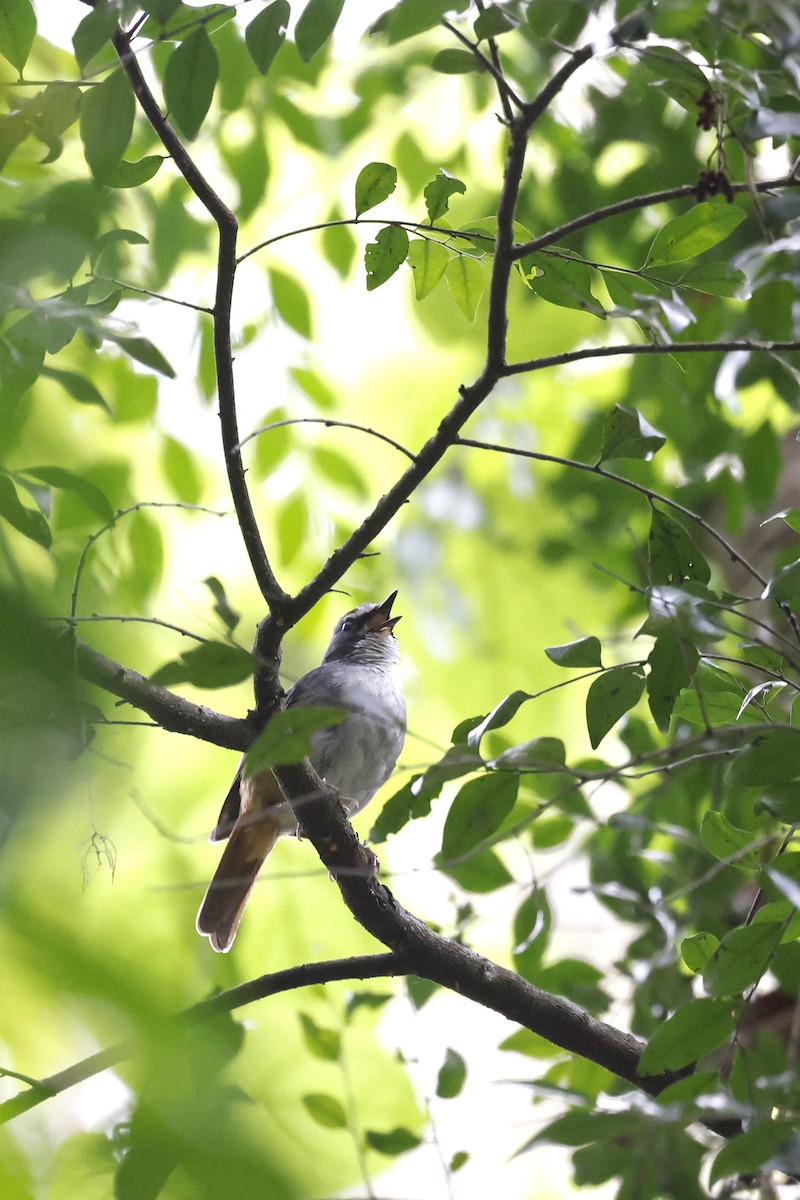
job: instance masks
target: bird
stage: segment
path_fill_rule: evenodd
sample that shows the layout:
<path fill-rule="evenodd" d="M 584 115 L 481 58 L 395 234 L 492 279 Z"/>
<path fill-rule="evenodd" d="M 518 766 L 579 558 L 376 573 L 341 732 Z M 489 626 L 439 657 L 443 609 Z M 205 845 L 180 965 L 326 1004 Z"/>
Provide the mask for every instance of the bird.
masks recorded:
<path fill-rule="evenodd" d="M 286 693 L 282 707 L 286 710 L 303 706 L 334 706 L 346 712 L 343 721 L 312 733 L 309 759 L 316 772 L 336 791 L 349 818 L 361 810 L 391 775 L 405 740 L 406 708 L 400 673 L 400 648 L 393 631 L 401 616 L 391 616 L 396 590 L 381 604 L 363 603 L 338 619 L 321 664 L 302 676 Z M 271 769 L 246 776 L 243 757 L 209 841 L 229 840 L 197 914 L 196 927 L 217 952 L 229 952 L 258 873 L 280 835 L 298 835 L 297 821 Z"/>

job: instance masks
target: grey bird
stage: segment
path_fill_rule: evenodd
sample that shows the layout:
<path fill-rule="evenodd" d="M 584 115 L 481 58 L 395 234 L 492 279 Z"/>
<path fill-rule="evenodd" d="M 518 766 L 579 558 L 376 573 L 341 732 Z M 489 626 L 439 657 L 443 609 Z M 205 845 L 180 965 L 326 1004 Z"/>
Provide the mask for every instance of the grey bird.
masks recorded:
<path fill-rule="evenodd" d="M 331 706 L 346 711 L 343 721 L 312 734 L 310 760 L 317 773 L 336 790 L 349 817 L 366 805 L 391 774 L 405 740 L 406 710 L 399 670 L 400 650 L 393 631 L 400 617 L 391 615 L 396 590 L 381 605 L 363 604 L 344 615 L 336 625 L 321 664 L 300 678 L 287 692 L 282 707 Z M 247 778 L 241 763 L 210 841 L 229 840 L 198 912 L 196 927 L 219 953 L 229 951 L 260 868 L 280 836 L 298 834 L 297 821 L 271 769 Z"/>

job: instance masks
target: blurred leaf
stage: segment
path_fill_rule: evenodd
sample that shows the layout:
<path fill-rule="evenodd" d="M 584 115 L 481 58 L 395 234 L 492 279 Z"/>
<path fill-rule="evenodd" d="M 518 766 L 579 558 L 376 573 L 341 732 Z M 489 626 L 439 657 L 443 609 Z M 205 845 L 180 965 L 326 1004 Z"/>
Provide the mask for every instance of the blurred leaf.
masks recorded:
<path fill-rule="evenodd" d="M 431 65 L 434 71 L 446 74 L 463 74 L 481 71 L 482 67 L 476 58 L 471 52 L 454 48 L 449 48 L 439 51 L 434 55 Z"/>
<path fill-rule="evenodd" d="M 423 191 L 429 221 L 432 225 L 448 211 L 450 199 L 453 195 L 466 192 L 466 185 L 459 179 L 441 168 L 434 179 L 426 185 Z M 438 245 L 426 240 L 425 245 Z"/>
<path fill-rule="evenodd" d="M 644 691 L 645 679 L 641 669 L 635 666 L 611 668 L 594 680 L 588 692 L 586 706 L 587 726 L 592 747 L 596 748 L 606 735 L 623 715 L 636 705 Z"/>
<path fill-rule="evenodd" d="M 160 374 L 172 379 L 176 377 L 175 371 L 157 347 L 147 339 L 143 337 L 134 337 L 122 336 L 106 330 L 106 336 L 122 349 L 129 356 Z"/>
<path fill-rule="evenodd" d="M 6 474 L 0 473 L 0 517 L 26 537 L 46 549 L 51 545 L 52 537 L 47 521 L 38 509 L 29 508 L 22 504 L 12 481 Z"/>
<path fill-rule="evenodd" d="M 513 878 L 495 850 L 487 849 L 457 864 L 449 863 L 440 852 L 434 858 L 434 865 L 455 881 L 465 891 L 481 894 L 490 893 L 513 882 Z"/>
<path fill-rule="evenodd" d="M 498 769 L 505 770 L 512 769 L 523 772 L 549 772 L 554 767 L 564 766 L 565 762 L 565 745 L 560 739 L 551 737 L 540 737 L 508 748 L 490 764 Z"/>
<path fill-rule="evenodd" d="M 182 501 L 189 504 L 198 504 L 202 496 L 202 479 L 196 459 L 185 445 L 166 434 L 163 441 L 161 463 L 165 474 L 171 485 L 174 493 Z"/>
<path fill-rule="evenodd" d="M 790 601 L 800 593 L 800 558 L 779 568 L 769 581 L 763 595 L 765 599 L 770 598 L 779 603 L 784 603 Z"/>
<path fill-rule="evenodd" d="M 313 331 L 310 302 L 305 287 L 292 276 L 275 268 L 271 268 L 269 272 L 270 285 L 273 301 L 282 320 L 304 338 L 311 339 Z"/>
<path fill-rule="evenodd" d="M 217 54 L 205 26 L 200 24 L 171 52 L 164 75 L 164 93 L 170 117 L 187 139 L 192 140 L 198 135 L 212 102 L 219 69 Z"/>
<path fill-rule="evenodd" d="M 441 244 L 427 239 L 414 239 L 410 241 L 407 257 L 408 263 L 412 271 L 414 280 L 415 298 L 419 301 L 429 294 L 441 279 L 450 260 L 450 254 Z"/>
<path fill-rule="evenodd" d="M 320 1026 L 308 1014 L 300 1012 L 299 1015 L 304 1041 L 306 1048 L 313 1057 L 326 1061 L 336 1061 L 340 1058 L 341 1050 L 341 1039 L 339 1034 L 334 1030 Z"/>
<path fill-rule="evenodd" d="M 224 587 L 218 578 L 210 576 L 203 581 L 211 592 L 215 602 L 213 607 L 214 611 L 223 623 L 228 633 L 233 633 L 241 618 L 240 614 L 229 603 Z"/>
<path fill-rule="evenodd" d="M 380 203 L 395 191 L 397 180 L 397 169 L 387 163 L 377 162 L 368 163 L 360 172 L 355 183 L 355 209 L 357 217 Z"/>
<path fill-rule="evenodd" d="M 496 37 L 514 28 L 513 22 L 498 4 L 491 3 L 484 7 L 479 13 L 474 22 L 474 31 L 477 42 Z"/>
<path fill-rule="evenodd" d="M 81 20 L 73 35 L 72 40 L 76 60 L 82 71 L 90 61 L 103 47 L 107 46 L 117 27 L 117 13 L 112 6 L 99 5 Z"/>
<path fill-rule="evenodd" d="M 440 1098 L 447 1099 L 457 1097 L 462 1090 L 466 1078 L 467 1068 L 465 1061 L 456 1051 L 448 1047 L 445 1053 L 445 1059 L 438 1073 L 436 1089 L 436 1095 Z"/>
<path fill-rule="evenodd" d="M 693 258 L 727 238 L 745 218 L 745 212 L 736 206 L 723 203 L 704 202 L 695 205 L 690 211 L 667 222 L 658 232 L 651 246 L 645 265 L 651 267 Z"/>
<path fill-rule="evenodd" d="M 365 249 L 366 284 L 368 292 L 374 290 L 391 277 L 405 260 L 408 252 L 409 240 L 405 230 L 396 226 L 387 226 L 379 231 L 375 242 L 368 243 Z"/>
<path fill-rule="evenodd" d="M 253 660 L 249 653 L 238 647 L 221 642 L 207 641 L 181 654 L 178 660 L 165 664 L 150 676 L 151 682 L 168 688 L 180 683 L 189 683 L 196 687 L 212 689 L 231 686 L 252 676 L 254 667 Z"/>
<path fill-rule="evenodd" d="M 450 0 L 401 0 L 379 20 L 378 27 L 385 28 L 390 45 L 426 31 L 438 23 L 448 10 L 463 9 L 466 5 Z"/>
<path fill-rule="evenodd" d="M 90 481 L 63 468 L 54 466 L 38 466 L 40 467 L 23 468 L 20 473 L 42 481 L 52 487 L 69 490 L 79 496 L 87 506 L 107 522 L 113 519 L 114 511 L 104 492 Z"/>
<path fill-rule="evenodd" d="M 421 1144 L 421 1139 L 410 1131 L 400 1126 L 389 1132 L 381 1132 L 370 1130 L 366 1131 L 365 1139 L 369 1147 L 382 1154 L 390 1157 L 394 1157 L 412 1150 Z"/>
<path fill-rule="evenodd" d="M 515 691 L 504 698 L 490 713 L 471 729 L 467 737 L 467 744 L 477 750 L 485 734 L 491 730 L 505 726 L 514 717 L 521 706 L 528 700 L 533 698 L 529 693 L 522 691 Z"/>
<path fill-rule="evenodd" d="M 459 859 L 473 850 L 496 831 L 514 807 L 518 789 L 518 779 L 512 775 L 492 772 L 469 781 L 463 785 L 451 805 L 446 818 L 442 838 L 442 855 L 445 860 Z"/>
<path fill-rule="evenodd" d="M 444 275 L 456 304 L 468 321 L 473 322 L 488 279 L 485 267 L 481 264 L 463 254 L 459 254 L 449 260 Z"/>
<path fill-rule="evenodd" d="M 103 178 L 103 183 L 107 186 L 121 189 L 138 187 L 155 176 L 165 160 L 165 156 L 159 155 L 150 155 L 132 163 L 122 158 Z"/>
<path fill-rule="evenodd" d="M 575 668 L 576 667 L 587 668 L 602 667 L 601 656 L 601 644 L 598 638 L 594 636 L 587 636 L 568 643 L 556 646 L 546 647 L 544 651 L 547 657 L 558 666 Z"/>
<path fill-rule="evenodd" d="M 325 1128 L 334 1129 L 342 1129 L 347 1128 L 347 1120 L 345 1111 L 340 1101 L 330 1095 L 319 1093 L 313 1093 L 302 1096 L 302 1102 L 307 1112 L 317 1124 Z"/>
<path fill-rule="evenodd" d="M 356 241 L 350 228 L 345 225 L 335 225 L 329 224 L 322 230 L 321 239 L 323 253 L 327 261 L 342 279 L 346 278 L 349 274 L 356 256 L 357 250 Z M 326 218 L 328 222 L 335 222 L 342 219 L 342 211 L 335 207 Z"/>
<path fill-rule="evenodd" d="M 730 1176 L 755 1175 L 771 1159 L 779 1148 L 796 1138 L 796 1131 L 792 1122 L 772 1117 L 758 1120 L 749 1128 L 726 1143 L 718 1152 L 711 1166 L 710 1180 L 711 1186 Z"/>
<path fill-rule="evenodd" d="M 21 75 L 26 64 L 36 31 L 36 16 L 30 0 L 0 0 L 0 53 Z"/>
<path fill-rule="evenodd" d="M 325 381 L 314 371 L 308 368 L 292 367 L 289 372 L 291 377 L 303 391 L 314 403 L 317 408 L 323 411 L 330 411 L 336 408 L 337 404 L 336 395 Z"/>
<path fill-rule="evenodd" d="M 666 438 L 650 425 L 637 410 L 615 403 L 604 425 L 600 462 L 617 458 L 639 458 L 649 462 L 654 455 L 666 443 Z"/>
<path fill-rule="evenodd" d="M 366 480 L 355 462 L 343 454 L 324 446 L 316 446 L 313 452 L 311 461 L 315 470 L 336 486 L 352 493 L 359 498 L 366 499 L 370 493 Z"/>
<path fill-rule="evenodd" d="M 756 868 L 760 865 L 761 848 L 756 844 L 761 839 L 749 831 L 737 828 L 728 821 L 724 814 L 714 810 L 710 810 L 704 814 L 700 829 L 700 838 L 705 849 L 717 859 L 725 860 L 735 856 L 737 866 Z M 747 849 L 746 855 L 741 853 Z"/>
<path fill-rule="evenodd" d="M 738 995 L 760 980 L 781 940 L 783 929 L 781 922 L 738 927 L 725 935 L 703 971 L 703 979 L 706 990 L 711 996 L 720 997 Z"/>
<path fill-rule="evenodd" d="M 742 271 L 724 262 L 711 263 L 704 262 L 691 268 L 681 277 L 681 284 L 707 294 L 741 299 L 747 297 L 747 278 Z"/>
<path fill-rule="evenodd" d="M 130 84 L 123 70 L 118 69 L 100 83 L 91 87 L 81 96 L 80 129 L 86 160 L 95 179 L 103 184 L 116 168 L 128 146 L 133 131 L 136 103 Z"/>
<path fill-rule="evenodd" d="M 738 786 L 763 786 L 773 783 L 783 783 L 796 778 L 800 773 L 800 729 L 768 729 L 754 737 L 729 763 L 726 773 L 729 782 Z"/>
<path fill-rule="evenodd" d="M 691 1001 L 658 1026 L 650 1038 L 637 1068 L 639 1075 L 657 1075 L 665 1071 L 679 1070 L 721 1047 L 735 1031 L 736 1023 L 731 1005 L 721 1001 L 703 998 Z"/>
<path fill-rule="evenodd" d="M 288 0 L 275 0 L 260 11 L 248 25 L 245 31 L 245 41 L 251 56 L 260 74 L 267 74 L 274 58 L 284 41 L 290 16 L 290 5 Z"/>
<path fill-rule="evenodd" d="M 48 366 L 42 366 L 41 376 L 55 380 L 74 399 L 80 403 L 94 405 L 103 408 L 108 414 L 111 410 L 101 394 L 90 380 L 81 375 L 71 372 L 59 370 Z"/>
<path fill-rule="evenodd" d="M 348 714 L 341 708 L 312 705 L 292 707 L 274 714 L 263 731 L 249 749 L 245 763 L 245 776 L 253 776 L 269 767 L 300 762 L 311 753 L 313 735 L 319 731 L 341 723 Z M 250 673 L 252 673 L 252 660 L 250 660 Z"/>
<path fill-rule="evenodd" d="M 330 37 L 337 23 L 344 4 L 344 0 L 308 0 L 295 27 L 295 40 L 299 54 L 304 62 L 309 62 Z"/>

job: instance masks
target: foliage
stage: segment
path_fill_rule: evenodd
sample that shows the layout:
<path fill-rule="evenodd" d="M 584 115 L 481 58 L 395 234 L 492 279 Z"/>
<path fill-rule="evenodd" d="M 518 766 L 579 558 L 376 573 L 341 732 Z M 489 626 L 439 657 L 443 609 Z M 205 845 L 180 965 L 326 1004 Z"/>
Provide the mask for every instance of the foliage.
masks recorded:
<path fill-rule="evenodd" d="M 2 1132 L 2 1196 L 330 1196 L 394 1163 L 424 1164 L 435 1146 L 451 1188 L 479 1186 L 483 1130 L 443 1143 L 435 1123 L 469 1097 L 477 1036 L 442 964 L 412 963 L 402 981 L 297 975 L 238 1019 L 239 993 L 215 1020 L 172 1019 L 176 1011 L 252 977 L 375 951 L 305 844 L 279 846 L 231 956 L 211 961 L 191 922 L 211 861 L 202 844 L 245 739 L 240 722 L 213 721 L 210 704 L 241 714 L 284 629 L 288 678 L 312 666 L 346 591 L 359 600 L 400 589 L 412 725 L 400 777 L 360 820 L 381 853 L 397 898 L 437 928 L 596 1018 L 585 1045 L 506 1006 L 501 986 L 480 1001 L 521 1023 L 499 1043 L 497 1078 L 520 1073 L 535 1110 L 516 1147 L 526 1172 L 553 1146 L 568 1148 L 575 1182 L 640 1200 L 766 1190 L 797 1177 L 798 818 L 800 653 L 796 419 L 800 359 L 797 323 L 800 110 L 796 15 L 782 2 L 603 4 L 548 0 L 396 0 L 383 6 L 318 0 L 199 5 L 173 0 L 95 0 L 70 31 L 71 51 L 32 0 L 0 0 L 0 190 L 0 546 L 3 794 L 4 1087 L 31 1109 Z M 109 1089 L 75 1091 L 52 1072 L 124 1036 Z M 267 724 L 250 763 L 296 763 L 325 712 L 310 709 L 308 729 Z M 393 1015 L 438 1020 L 439 1057 L 418 1067 Z M 625 1067 L 617 1027 L 646 1043 L 638 1074 Z M 173 687 L 197 704 L 171 709 Z"/>

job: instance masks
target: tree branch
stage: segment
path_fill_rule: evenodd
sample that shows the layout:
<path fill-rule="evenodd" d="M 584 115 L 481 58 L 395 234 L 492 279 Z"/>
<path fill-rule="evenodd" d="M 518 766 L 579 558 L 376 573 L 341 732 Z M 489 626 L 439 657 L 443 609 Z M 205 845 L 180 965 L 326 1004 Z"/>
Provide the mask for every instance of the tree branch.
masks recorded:
<path fill-rule="evenodd" d="M 170 1023 L 180 1028 L 190 1028 L 260 999 L 298 988 L 344 980 L 391 977 L 404 972 L 402 961 L 393 954 L 378 954 L 306 964 L 262 976 L 201 1001 L 171 1018 Z M 18 1094 L 0 1105 L 0 1126 L 41 1103 L 132 1056 L 137 1050 L 136 1039 L 128 1039 L 88 1057 L 62 1071 L 37 1081 L 11 1072 L 0 1072 L 31 1083 L 30 1090 Z"/>
<path fill-rule="evenodd" d="M 231 310 L 236 264 L 237 218 L 210 185 L 161 111 L 141 71 L 128 34 L 119 28 L 113 36 L 114 47 L 140 105 L 156 134 L 195 195 L 216 223 L 218 231 L 217 285 L 213 312 L 214 330 L 214 347 L 220 419 L 224 455 L 229 484 L 237 518 L 257 583 L 270 609 L 280 613 L 288 598 L 276 579 L 269 562 L 252 507 L 241 458 L 236 449 L 239 442 L 231 344 Z"/>
<path fill-rule="evenodd" d="M 78 671 L 82 677 L 151 716 L 164 730 L 190 735 L 220 747 L 246 752 L 257 733 L 256 725 L 252 720 L 225 716 L 203 706 L 194 704 L 163 687 L 154 684 L 134 670 L 125 667 L 77 639 L 75 643 Z"/>
<path fill-rule="evenodd" d="M 515 246 L 511 254 L 514 261 L 554 244 L 573 233 L 618 215 L 678 199 L 696 198 L 697 184 L 685 184 L 676 187 L 619 201 L 572 220 L 541 236 Z M 779 188 L 800 187 L 800 179 L 793 174 L 781 178 L 753 183 L 740 183 L 730 184 L 734 193 L 750 193 L 754 190 L 763 194 Z"/>
<path fill-rule="evenodd" d="M 435 982 L 535 1032 L 557 1046 L 595 1062 L 653 1096 L 680 1076 L 666 1073 L 655 1077 L 640 1077 L 636 1070 L 644 1046 L 638 1039 L 588 1015 L 569 1000 L 542 991 L 513 972 L 435 932 L 400 905 L 389 890 L 376 879 L 374 854 L 359 842 L 334 793 L 324 785 L 306 763 L 276 767 L 275 772 L 301 826 L 340 889 L 343 899 L 357 921 L 402 960 L 406 972 Z"/>
<path fill-rule="evenodd" d="M 538 370 L 593 358 L 603 358 L 627 355 L 650 355 L 744 351 L 774 353 L 800 351 L 800 341 L 759 342 L 747 340 L 708 342 L 641 343 L 612 346 L 589 347 L 505 365 L 500 374 L 504 377 L 533 372 Z"/>

